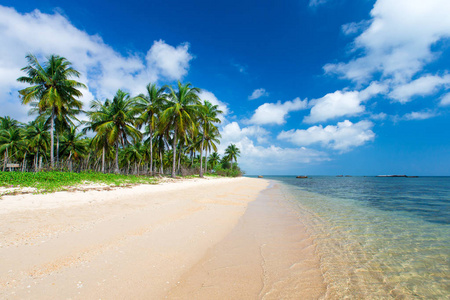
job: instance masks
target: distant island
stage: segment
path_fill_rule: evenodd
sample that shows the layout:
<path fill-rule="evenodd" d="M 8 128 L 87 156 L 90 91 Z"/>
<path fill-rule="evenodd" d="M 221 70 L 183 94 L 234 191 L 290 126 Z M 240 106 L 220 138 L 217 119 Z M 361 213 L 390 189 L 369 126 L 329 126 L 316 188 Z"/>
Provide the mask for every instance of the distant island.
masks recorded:
<path fill-rule="evenodd" d="M 418 176 L 414 176 L 400 175 L 378 175 L 375 177 L 396 177 L 411 178 L 418 178 Z"/>

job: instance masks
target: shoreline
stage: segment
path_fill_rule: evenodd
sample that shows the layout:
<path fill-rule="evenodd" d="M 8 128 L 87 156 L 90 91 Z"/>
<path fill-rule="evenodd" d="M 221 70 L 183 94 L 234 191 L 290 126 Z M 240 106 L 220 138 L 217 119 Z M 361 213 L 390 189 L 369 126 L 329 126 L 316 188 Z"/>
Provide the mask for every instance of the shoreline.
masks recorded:
<path fill-rule="evenodd" d="M 0 298 L 17 299 L 44 299 L 49 297 L 80 299 L 118 298 L 194 299 L 257 298 L 274 299 L 281 298 L 319 298 L 325 294 L 326 289 L 313 241 L 296 213 L 284 199 L 276 182 L 263 179 L 240 177 L 242 178 L 198 179 L 155 185 L 142 185 L 108 191 L 64 192 L 48 194 L 8 196 L 0 201 L 0 226 L 2 233 L 0 243 Z"/>

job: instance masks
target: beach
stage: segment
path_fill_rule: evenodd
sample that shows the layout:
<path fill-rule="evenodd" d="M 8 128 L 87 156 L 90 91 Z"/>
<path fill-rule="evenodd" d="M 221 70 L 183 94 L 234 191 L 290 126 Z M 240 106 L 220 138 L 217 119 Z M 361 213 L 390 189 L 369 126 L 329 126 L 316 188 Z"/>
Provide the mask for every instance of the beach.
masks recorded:
<path fill-rule="evenodd" d="M 272 195 L 277 190 L 266 180 L 251 178 L 196 179 L 156 185 L 143 185 L 106 191 L 98 190 L 54 193 L 50 194 L 5 196 L 0 201 L 0 299 L 46 299 L 50 298 L 91 299 L 127 298 L 132 299 L 218 299 L 233 298 L 248 299 L 263 298 L 270 299 L 305 296 L 313 299 L 323 294 L 325 289 L 312 241 L 292 211 Z"/>

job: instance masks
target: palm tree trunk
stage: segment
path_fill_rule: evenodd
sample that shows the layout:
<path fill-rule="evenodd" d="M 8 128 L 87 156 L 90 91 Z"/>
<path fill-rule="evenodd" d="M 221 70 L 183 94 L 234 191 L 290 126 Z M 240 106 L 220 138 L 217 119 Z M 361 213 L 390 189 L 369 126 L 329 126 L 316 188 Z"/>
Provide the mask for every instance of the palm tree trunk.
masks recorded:
<path fill-rule="evenodd" d="M 203 178 L 203 148 L 204 140 L 204 136 L 203 134 L 202 139 L 200 147 L 200 170 L 199 177 Z"/>
<path fill-rule="evenodd" d="M 54 164 L 54 108 L 52 108 L 51 119 L 51 127 L 50 131 L 51 139 L 51 149 L 50 153 L 51 159 L 51 167 L 53 170 Z"/>
<path fill-rule="evenodd" d="M 58 168 L 59 165 L 59 132 L 56 132 L 56 164 Z"/>
<path fill-rule="evenodd" d="M 208 163 L 208 158 L 207 160 L 208 155 L 207 157 L 208 150 L 206 147 L 205 152 L 205 173 L 209 172 L 208 171 L 207 167 Z"/>
<path fill-rule="evenodd" d="M 163 159 L 162 150 L 158 151 L 160 152 L 160 173 L 162 176 L 164 172 L 163 165 Z"/>
<path fill-rule="evenodd" d="M 27 153 L 25 151 L 24 158 L 22 166 L 22 172 L 26 171 L 25 170 L 26 161 L 26 157 Z"/>
<path fill-rule="evenodd" d="M 119 174 L 120 173 L 119 166 L 119 160 L 118 156 L 119 152 L 119 141 L 117 141 L 116 144 L 115 162 L 115 173 Z"/>
<path fill-rule="evenodd" d="M 39 153 L 39 146 L 37 149 L 36 159 L 35 168 L 35 172 L 39 171 L 38 170 Z"/>
<path fill-rule="evenodd" d="M 173 149 L 173 161 L 172 172 L 171 176 L 172 178 L 176 178 L 176 145 L 177 129 L 175 125 L 173 140 L 172 151 Z"/>
<path fill-rule="evenodd" d="M 105 173 L 105 146 L 103 146 L 102 151 L 102 173 Z"/>
<path fill-rule="evenodd" d="M 152 134 L 152 130 L 153 129 L 149 128 L 150 138 L 150 175 L 153 176 L 153 149 Z M 151 125 L 150 126 L 151 128 Z"/>
<path fill-rule="evenodd" d="M 69 163 L 69 171 L 72 172 L 72 162 L 71 158 L 72 154 L 72 151 L 70 151 L 70 154 L 68 159 Z"/>
<path fill-rule="evenodd" d="M 7 163 L 8 149 L 7 147 L 6 149 L 4 159 L 3 171 L 5 171 Z"/>

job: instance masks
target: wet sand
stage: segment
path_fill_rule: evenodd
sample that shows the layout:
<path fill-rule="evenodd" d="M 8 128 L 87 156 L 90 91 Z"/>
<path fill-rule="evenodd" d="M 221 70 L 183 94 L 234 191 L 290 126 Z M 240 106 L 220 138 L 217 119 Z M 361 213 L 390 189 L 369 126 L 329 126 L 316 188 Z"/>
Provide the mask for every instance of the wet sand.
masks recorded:
<path fill-rule="evenodd" d="M 5 299 L 171 299 L 241 299 L 276 298 L 315 299 L 324 294 L 325 288 L 314 252 L 315 248 L 295 214 L 281 199 L 281 195 L 275 186 L 267 189 L 269 182 L 261 179 L 239 178 L 189 181 L 155 186 L 139 186 L 128 189 L 36 195 L 4 196 L 0 201 L 0 298 Z"/>
<path fill-rule="evenodd" d="M 255 202 L 250 203 L 246 212 L 240 219 L 238 224 L 226 238 L 209 251 L 195 266 L 184 274 L 175 288 L 168 293 L 169 299 L 320 299 L 326 294 L 326 288 L 320 268 L 319 260 L 315 252 L 315 245 L 303 226 L 299 221 L 295 208 L 285 201 L 277 185 L 275 185 L 263 191 Z"/>

